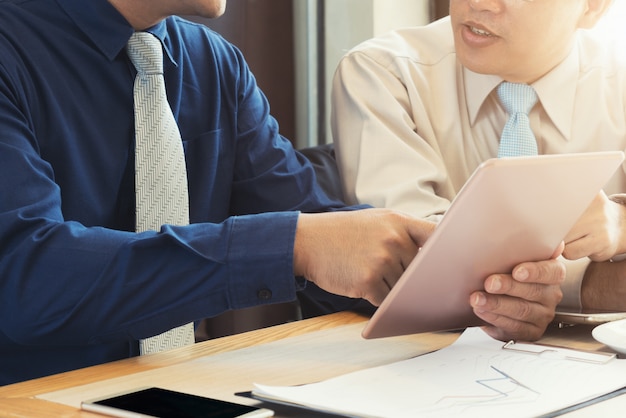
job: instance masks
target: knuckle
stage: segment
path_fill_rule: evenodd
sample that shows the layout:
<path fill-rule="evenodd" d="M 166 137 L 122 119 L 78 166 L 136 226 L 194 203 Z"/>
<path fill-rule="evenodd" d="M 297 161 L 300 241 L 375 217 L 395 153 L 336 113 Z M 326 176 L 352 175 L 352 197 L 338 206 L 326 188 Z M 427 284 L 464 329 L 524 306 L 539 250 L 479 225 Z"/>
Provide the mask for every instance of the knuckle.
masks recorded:
<path fill-rule="evenodd" d="M 384 237 L 382 237 L 383 242 L 385 247 L 394 249 L 398 247 L 402 244 L 403 240 L 403 235 L 397 230 L 390 227 Z"/>
<path fill-rule="evenodd" d="M 376 283 L 380 276 L 373 271 L 371 270 L 366 273 L 362 275 L 361 281 L 362 283 L 362 287 L 365 289 L 370 289 L 374 287 Z"/>
<path fill-rule="evenodd" d="M 525 300 L 520 300 L 518 304 L 516 317 L 520 319 L 527 319 L 532 316 L 533 310 L 533 309 L 531 305 L 532 304 Z"/>
<path fill-rule="evenodd" d="M 544 285 L 533 285 L 528 288 L 527 300 L 531 300 L 536 301 L 541 300 L 545 297 L 546 293 L 553 293 L 551 292 L 546 292 L 546 289 L 550 289 Z"/>
<path fill-rule="evenodd" d="M 560 261 L 556 260 L 551 260 L 550 262 L 542 264 L 540 273 L 542 278 L 543 276 L 547 282 L 552 282 L 556 281 L 561 282 L 565 279 L 566 272 L 566 268 L 564 263 Z M 573 255 L 575 254 L 567 254 L 569 255 Z"/>
<path fill-rule="evenodd" d="M 561 281 L 565 280 L 566 276 L 566 268 L 565 263 L 555 260 L 556 268 L 555 266 L 556 271 L 556 275 L 559 280 L 560 281 Z"/>
<path fill-rule="evenodd" d="M 560 286 L 554 286 L 552 291 L 553 297 L 553 306 L 557 306 L 561 301 L 563 298 L 563 292 Z"/>
<path fill-rule="evenodd" d="M 392 265 L 394 261 L 394 257 L 391 252 L 387 251 L 383 251 L 381 252 L 375 256 L 375 260 L 376 264 L 380 268 L 385 268 L 388 266 Z"/>

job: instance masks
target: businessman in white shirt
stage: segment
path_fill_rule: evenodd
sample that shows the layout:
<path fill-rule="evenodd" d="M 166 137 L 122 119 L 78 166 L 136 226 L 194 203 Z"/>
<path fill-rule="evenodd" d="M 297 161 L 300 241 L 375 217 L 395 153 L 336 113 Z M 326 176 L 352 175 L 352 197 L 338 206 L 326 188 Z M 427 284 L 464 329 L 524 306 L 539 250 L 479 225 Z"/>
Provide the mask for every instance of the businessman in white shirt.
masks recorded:
<path fill-rule="evenodd" d="M 426 26 L 401 29 L 362 43 L 347 54 L 339 64 L 332 89 L 332 129 L 345 193 L 348 201 L 401 210 L 421 218 L 438 221 L 465 182 L 480 163 L 497 155 L 502 130 L 509 116 L 496 96 L 496 87 L 504 81 L 531 85 L 537 93 L 538 102 L 529 113 L 530 125 L 535 135 L 539 154 L 551 154 L 626 149 L 626 49 L 623 41 L 607 42 L 588 29 L 593 28 L 610 7 L 612 0 L 450 0 L 450 16 Z M 626 191 L 626 170 L 620 169 L 566 239 L 562 260 L 567 272 L 563 288 L 564 296 L 560 306 L 575 310 L 581 307 L 626 310 L 626 280 L 621 279 L 626 271 L 626 263 L 616 262 L 626 250 L 626 211 L 622 194 Z M 485 317 L 476 298 L 471 300 L 477 314 L 494 323 L 494 316 Z M 539 321 L 537 331 L 543 332 L 554 311 Z M 499 330 L 491 328 L 492 335 L 499 336 Z"/>

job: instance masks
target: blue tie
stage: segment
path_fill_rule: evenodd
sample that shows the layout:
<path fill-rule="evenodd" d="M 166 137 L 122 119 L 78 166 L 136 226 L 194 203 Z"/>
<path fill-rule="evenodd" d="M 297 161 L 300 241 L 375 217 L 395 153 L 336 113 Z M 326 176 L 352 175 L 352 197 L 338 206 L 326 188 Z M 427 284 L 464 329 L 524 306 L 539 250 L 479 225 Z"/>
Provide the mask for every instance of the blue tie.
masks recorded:
<path fill-rule="evenodd" d="M 505 157 L 530 156 L 538 154 L 536 139 L 531 129 L 528 115 L 530 111 L 537 102 L 538 98 L 534 89 L 530 86 L 526 84 L 503 82 L 497 87 L 497 93 L 501 103 L 509 114 L 509 118 L 502 132 L 498 154 L 498 158 Z"/>

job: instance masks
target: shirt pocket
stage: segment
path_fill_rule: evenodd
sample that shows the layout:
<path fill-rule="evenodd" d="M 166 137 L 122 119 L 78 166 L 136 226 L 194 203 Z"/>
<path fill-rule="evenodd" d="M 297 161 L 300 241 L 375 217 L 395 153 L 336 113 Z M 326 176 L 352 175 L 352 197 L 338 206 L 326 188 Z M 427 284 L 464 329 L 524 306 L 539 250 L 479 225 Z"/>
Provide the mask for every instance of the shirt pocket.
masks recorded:
<path fill-rule="evenodd" d="M 229 159 L 231 145 L 224 139 L 224 131 L 220 129 L 216 130 L 208 131 L 192 137 L 188 139 L 183 139 L 183 146 L 187 162 L 188 170 L 197 169 L 197 166 L 216 165 L 223 159 Z"/>

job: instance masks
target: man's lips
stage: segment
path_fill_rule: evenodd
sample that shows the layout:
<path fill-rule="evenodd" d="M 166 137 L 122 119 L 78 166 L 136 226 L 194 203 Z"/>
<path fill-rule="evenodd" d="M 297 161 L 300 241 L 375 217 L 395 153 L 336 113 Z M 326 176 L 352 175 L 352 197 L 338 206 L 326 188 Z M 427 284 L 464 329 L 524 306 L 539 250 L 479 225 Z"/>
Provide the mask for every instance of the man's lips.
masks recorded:
<path fill-rule="evenodd" d="M 499 35 L 487 26 L 471 21 L 467 21 L 462 24 L 460 33 L 465 44 L 470 47 L 477 48 L 487 47 L 493 44 L 499 40 Z"/>
<path fill-rule="evenodd" d="M 471 32 L 477 35 L 481 36 L 485 36 L 489 37 L 494 36 L 492 33 L 484 29 L 476 27 L 477 26 L 468 25 L 469 28 Z"/>

